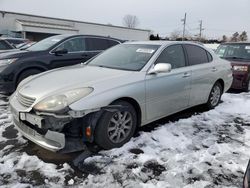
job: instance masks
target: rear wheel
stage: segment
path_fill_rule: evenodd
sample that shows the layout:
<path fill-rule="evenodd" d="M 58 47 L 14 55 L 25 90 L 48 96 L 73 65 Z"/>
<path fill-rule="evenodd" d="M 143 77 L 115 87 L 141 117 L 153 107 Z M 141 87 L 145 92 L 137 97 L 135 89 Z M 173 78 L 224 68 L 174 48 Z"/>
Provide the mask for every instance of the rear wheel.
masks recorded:
<path fill-rule="evenodd" d="M 26 78 L 32 75 L 33 75 L 43 72 L 41 70 L 35 69 L 30 69 L 23 71 L 19 76 L 16 83 L 16 88 L 20 82 Z"/>
<path fill-rule="evenodd" d="M 122 109 L 115 112 L 104 112 L 104 113 L 100 119 L 96 129 L 95 132 L 95 142 L 101 147 L 105 149 L 109 149 L 113 148 L 120 147 L 131 139 L 135 131 L 137 123 L 137 119 L 136 112 L 134 108 L 130 103 L 123 101 L 119 101 L 114 103 L 116 105 L 121 105 Z"/>
<path fill-rule="evenodd" d="M 216 107 L 219 103 L 221 98 L 222 92 L 222 87 L 220 83 L 218 82 L 216 82 L 212 88 L 211 92 L 210 93 L 209 98 L 206 104 L 206 106 L 210 109 L 212 109 Z"/>

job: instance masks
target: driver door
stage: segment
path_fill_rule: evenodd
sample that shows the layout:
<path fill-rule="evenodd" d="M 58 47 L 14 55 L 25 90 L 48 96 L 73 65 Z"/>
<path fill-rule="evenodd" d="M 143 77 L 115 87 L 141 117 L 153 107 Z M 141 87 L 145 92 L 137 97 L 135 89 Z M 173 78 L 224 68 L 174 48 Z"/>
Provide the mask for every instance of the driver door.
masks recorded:
<path fill-rule="evenodd" d="M 160 55 L 154 64 L 161 63 L 170 63 L 172 67 L 171 71 L 166 73 L 148 74 L 146 76 L 146 111 L 148 121 L 152 121 L 168 115 L 172 114 L 188 107 L 189 103 L 190 88 L 191 76 L 191 71 L 190 67 L 186 66 L 186 60 L 184 52 L 182 45 L 173 45 L 166 48 Z"/>

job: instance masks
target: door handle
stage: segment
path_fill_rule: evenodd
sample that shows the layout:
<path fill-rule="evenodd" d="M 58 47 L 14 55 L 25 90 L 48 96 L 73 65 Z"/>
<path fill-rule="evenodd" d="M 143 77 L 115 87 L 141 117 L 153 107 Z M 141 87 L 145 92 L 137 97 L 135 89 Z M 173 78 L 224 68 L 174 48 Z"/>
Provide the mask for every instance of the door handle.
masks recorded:
<path fill-rule="evenodd" d="M 212 69 L 212 72 L 218 71 L 217 70 L 214 66 Z"/>
<path fill-rule="evenodd" d="M 185 78 L 192 76 L 190 75 L 192 74 L 185 72 L 187 73 L 184 73 L 182 77 Z"/>

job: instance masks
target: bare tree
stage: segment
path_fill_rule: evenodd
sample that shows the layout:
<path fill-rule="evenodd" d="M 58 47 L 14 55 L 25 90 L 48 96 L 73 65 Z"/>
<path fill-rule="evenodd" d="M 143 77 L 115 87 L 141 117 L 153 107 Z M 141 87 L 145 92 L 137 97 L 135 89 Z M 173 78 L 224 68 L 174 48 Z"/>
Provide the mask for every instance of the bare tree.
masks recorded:
<path fill-rule="evenodd" d="M 136 28 L 139 24 L 139 18 L 138 20 L 137 16 L 133 15 L 125 15 L 123 19 L 123 24 L 125 27 L 132 28 Z"/>
<path fill-rule="evenodd" d="M 230 41 L 232 42 L 236 42 L 239 41 L 239 33 L 237 32 L 235 32 L 232 36 Z"/>
<path fill-rule="evenodd" d="M 247 41 L 248 39 L 247 33 L 248 32 L 244 31 L 239 35 L 239 40 L 242 41 Z"/>

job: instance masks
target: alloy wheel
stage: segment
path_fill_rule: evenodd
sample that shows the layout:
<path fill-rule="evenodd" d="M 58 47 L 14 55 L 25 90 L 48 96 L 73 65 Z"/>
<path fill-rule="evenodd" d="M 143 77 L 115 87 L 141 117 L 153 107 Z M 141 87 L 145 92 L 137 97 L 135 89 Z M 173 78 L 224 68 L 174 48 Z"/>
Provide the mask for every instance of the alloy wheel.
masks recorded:
<path fill-rule="evenodd" d="M 108 131 L 108 136 L 111 142 L 116 143 L 120 143 L 126 139 L 130 133 L 132 129 L 133 125 L 133 121 L 131 113 L 127 111 L 122 111 L 124 112 L 119 111 L 119 112 L 114 113 L 110 120 L 107 131 Z"/>
<path fill-rule="evenodd" d="M 221 90 L 219 86 L 217 85 L 215 85 L 212 90 L 210 98 L 210 102 L 212 106 L 216 106 L 219 102 L 221 94 Z"/>

